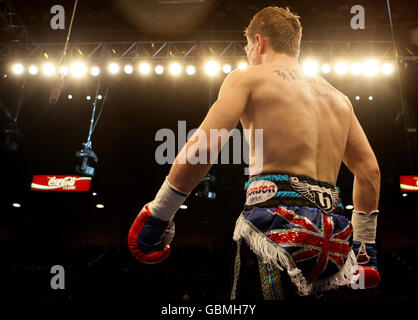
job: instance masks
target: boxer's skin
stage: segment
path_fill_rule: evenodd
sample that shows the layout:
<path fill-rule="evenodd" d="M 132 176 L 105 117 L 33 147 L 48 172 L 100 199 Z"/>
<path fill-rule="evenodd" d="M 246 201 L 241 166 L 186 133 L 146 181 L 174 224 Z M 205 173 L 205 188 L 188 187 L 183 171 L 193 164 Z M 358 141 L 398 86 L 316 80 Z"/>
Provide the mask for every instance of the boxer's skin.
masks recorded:
<path fill-rule="evenodd" d="M 292 174 L 309 176 L 315 179 L 336 183 L 342 161 L 354 175 L 353 198 L 355 210 L 369 212 L 378 208 L 380 188 L 380 170 L 374 153 L 347 97 L 317 75 L 310 77 L 305 76 L 298 62 L 298 57 L 275 52 L 270 46 L 268 38 L 258 34 L 252 39 L 247 39 L 246 51 L 250 66 L 243 70 L 236 70 L 227 76 L 221 87 L 218 100 L 214 103 L 200 127 L 209 136 L 209 130 L 224 128 L 228 130 L 235 128 L 240 120 L 244 129 L 263 129 L 263 173 L 278 172 L 287 172 Z M 173 186 L 187 193 L 191 192 L 210 169 L 211 164 L 179 164 L 177 158 L 170 171 L 168 178 Z M 196 141 L 192 138 L 185 146 L 180 154 L 184 154 Z M 221 145 L 216 147 L 216 142 L 212 141 L 215 145 L 212 152 L 219 152 Z M 251 142 L 250 146 L 253 153 L 255 143 Z"/>

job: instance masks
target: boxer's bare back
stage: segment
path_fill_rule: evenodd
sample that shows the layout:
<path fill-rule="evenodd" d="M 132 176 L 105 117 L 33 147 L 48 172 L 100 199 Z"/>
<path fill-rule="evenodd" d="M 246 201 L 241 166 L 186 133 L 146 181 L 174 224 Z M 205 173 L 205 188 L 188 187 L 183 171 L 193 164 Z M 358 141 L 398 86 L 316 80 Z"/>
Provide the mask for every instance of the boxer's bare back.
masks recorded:
<path fill-rule="evenodd" d="M 240 120 L 244 129 L 263 129 L 263 166 L 262 173 L 275 172 L 286 172 L 299 175 L 305 175 L 320 180 L 336 183 L 346 145 L 350 123 L 350 111 L 351 107 L 347 98 L 318 75 L 307 76 L 298 64 L 267 63 L 249 67 L 245 75 L 252 78 L 250 81 L 252 85 L 250 97 L 246 108 Z M 252 141 L 251 150 L 255 146 Z"/>

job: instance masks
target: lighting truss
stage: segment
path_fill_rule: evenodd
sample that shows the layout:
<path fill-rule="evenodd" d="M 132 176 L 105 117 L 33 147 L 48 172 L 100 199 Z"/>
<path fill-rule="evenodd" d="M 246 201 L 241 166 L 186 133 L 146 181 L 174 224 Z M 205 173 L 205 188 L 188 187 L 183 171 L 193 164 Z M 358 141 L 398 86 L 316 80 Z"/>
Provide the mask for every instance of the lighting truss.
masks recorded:
<path fill-rule="evenodd" d="M 246 57 L 245 49 L 246 41 L 143 41 L 121 42 L 78 42 L 70 43 L 67 52 L 67 58 L 82 58 L 98 62 L 102 60 L 111 58 L 125 60 L 145 59 L 152 60 L 166 60 L 170 59 L 189 60 L 201 58 L 221 58 L 225 60 L 232 60 L 241 59 Z M 330 62 L 346 57 L 365 57 L 370 56 L 390 60 L 396 59 L 392 41 L 301 41 L 301 57 L 312 56 L 318 59 Z M 62 54 L 63 43 L 32 43 L 28 44 L 0 43 L 0 61 L 7 61 L 20 59 L 22 61 L 46 57 L 58 61 Z M 417 53 L 403 45 L 398 46 L 400 60 L 408 61 L 417 61 Z"/>

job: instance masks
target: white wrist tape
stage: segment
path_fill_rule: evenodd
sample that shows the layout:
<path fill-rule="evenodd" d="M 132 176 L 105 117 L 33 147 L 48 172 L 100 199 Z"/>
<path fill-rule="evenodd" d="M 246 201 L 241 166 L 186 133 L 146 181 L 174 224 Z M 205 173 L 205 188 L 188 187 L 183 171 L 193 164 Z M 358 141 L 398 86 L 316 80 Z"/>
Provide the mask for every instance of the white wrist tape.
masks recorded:
<path fill-rule="evenodd" d="M 353 229 L 353 240 L 355 241 L 367 243 L 375 243 L 376 236 L 377 220 L 377 216 L 380 210 L 375 210 L 367 213 L 360 211 L 353 210 L 352 218 L 351 221 Z"/>
<path fill-rule="evenodd" d="M 169 183 L 167 176 L 155 198 L 152 202 L 147 205 L 152 214 L 161 220 L 168 221 L 173 218 L 179 207 L 185 200 L 189 194 L 185 193 L 174 187 Z"/>

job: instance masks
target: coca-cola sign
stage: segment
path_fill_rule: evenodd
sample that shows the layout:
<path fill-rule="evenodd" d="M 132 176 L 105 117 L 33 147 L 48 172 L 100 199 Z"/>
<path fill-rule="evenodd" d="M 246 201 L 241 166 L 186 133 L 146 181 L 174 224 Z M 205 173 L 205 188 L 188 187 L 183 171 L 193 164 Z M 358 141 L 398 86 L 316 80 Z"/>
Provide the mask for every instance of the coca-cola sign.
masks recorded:
<path fill-rule="evenodd" d="M 85 177 L 70 175 L 34 175 L 31 186 L 31 191 L 89 191 L 91 183 L 91 177 Z"/>
<path fill-rule="evenodd" d="M 400 176 L 400 187 L 402 192 L 418 192 L 418 175 L 412 176 L 414 175 L 411 175 L 407 176 Z"/>

